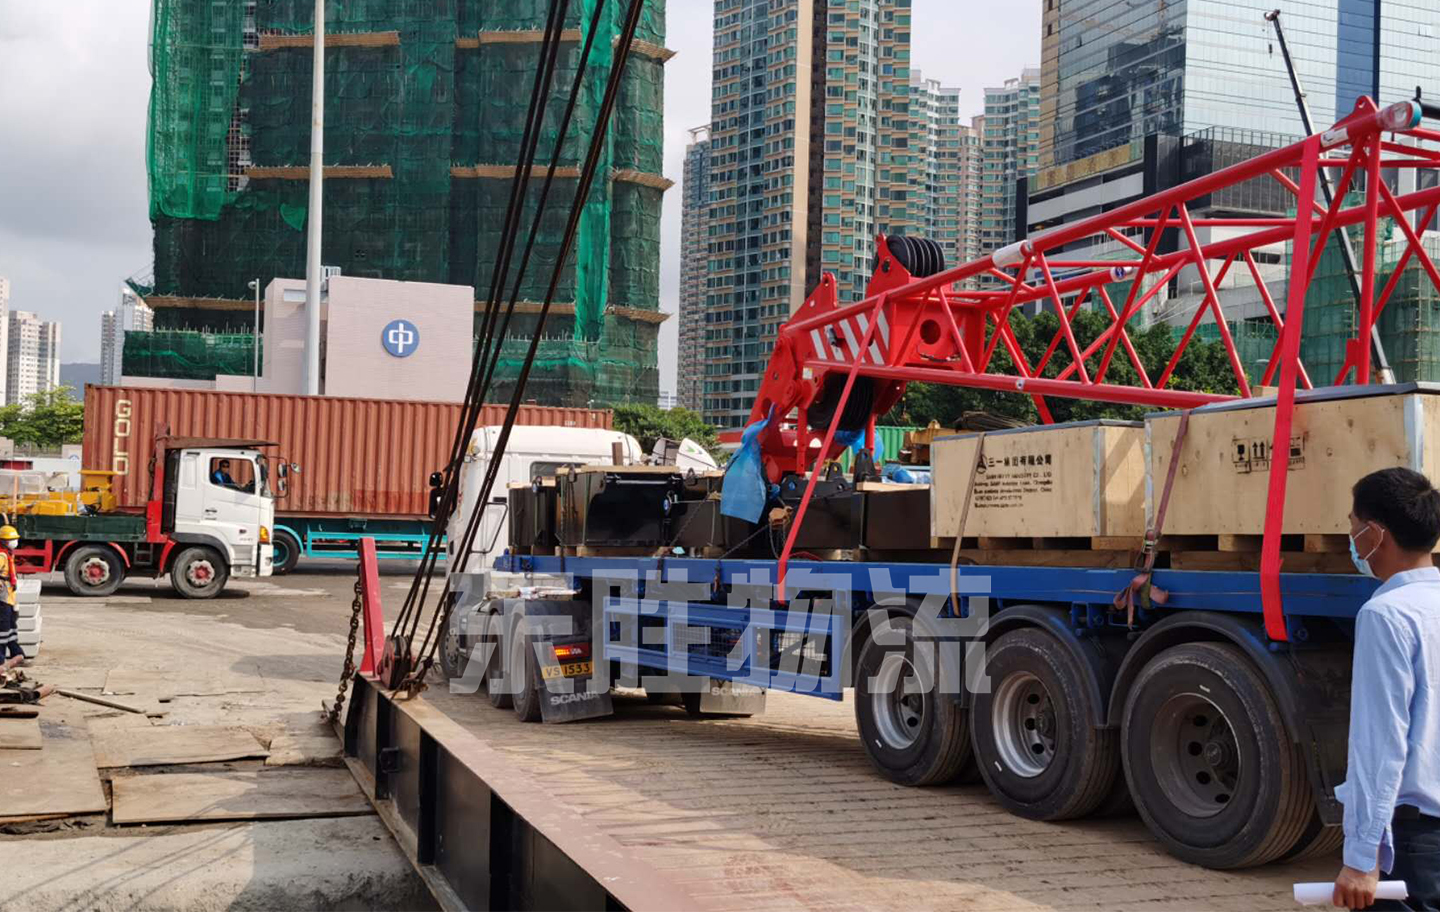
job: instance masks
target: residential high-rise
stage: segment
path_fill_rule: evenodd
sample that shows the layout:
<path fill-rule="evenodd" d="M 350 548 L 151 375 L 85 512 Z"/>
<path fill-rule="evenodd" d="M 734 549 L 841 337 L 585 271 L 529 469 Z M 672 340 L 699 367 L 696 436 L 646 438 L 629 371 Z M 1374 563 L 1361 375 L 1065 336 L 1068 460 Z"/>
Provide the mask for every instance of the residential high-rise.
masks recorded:
<path fill-rule="evenodd" d="M 908 179 L 905 200 L 892 202 L 892 230 L 904 227 L 904 233 L 927 237 L 940 243 L 951 266 L 963 261 L 964 245 L 961 227 L 967 201 L 966 187 L 969 128 L 960 122 L 960 89 L 943 86 L 938 80 L 926 79 L 919 70 L 911 70 L 908 118 Z M 900 219 L 902 202 L 907 219 L 903 223 Z M 882 193 L 881 218 L 885 219 L 885 205 Z"/>
<path fill-rule="evenodd" d="M 690 130 L 691 142 L 686 149 L 682 176 L 681 247 L 676 399 L 680 406 L 699 411 L 703 400 L 706 281 L 708 270 L 707 240 L 709 144 L 709 125 Z"/>
<path fill-rule="evenodd" d="M 402 2 L 329 3 L 327 51 L 323 262 L 348 276 L 475 287 L 477 322 L 486 315 L 522 144 L 550 4 L 408 0 Z M 217 333 L 252 333 L 248 282 L 305 275 L 314 5 L 307 2 L 152 0 L 152 86 L 149 129 L 150 214 L 154 228 L 154 286 L 144 296 L 155 309 L 157 331 L 202 327 Z M 543 330 L 536 321 L 564 235 L 566 220 L 624 23 L 624 4 L 569 4 L 535 160 L 541 170 L 550 162 L 584 43 L 593 46 L 553 191 L 497 369 L 492 401 L 509 399 L 532 338 L 541 337 L 524 397 L 546 404 L 583 406 L 656 401 L 658 393 L 659 265 L 663 154 L 665 0 L 647 0 L 625 68 L 594 183 Z M 522 211 L 515 259 L 500 300 L 509 301 L 534 202 Z M 463 389 L 436 389 L 435 397 L 459 399 Z M 539 179 L 533 179 L 528 199 L 538 199 Z"/>
<path fill-rule="evenodd" d="M 747 418 L 778 329 L 817 283 L 823 270 L 835 273 L 843 300 L 858 300 L 869 278 L 875 234 L 890 229 L 897 205 L 904 203 L 904 223 L 910 219 L 909 85 L 911 0 L 854 0 L 843 5 L 815 0 L 715 0 L 714 41 L 707 228 L 703 413 L 713 425 L 739 427 Z"/>
<path fill-rule="evenodd" d="M 1038 164 L 1040 129 L 1040 69 L 1026 68 L 1020 77 L 1006 80 L 1002 87 L 985 89 L 985 112 L 980 137 L 981 168 L 979 245 L 981 257 L 1010 243 L 1022 233 L 1017 226 L 1017 184 L 1034 173 Z"/>
<path fill-rule="evenodd" d="M 42 321 L 32 312 L 14 310 L 8 314 L 8 343 L 6 351 L 7 370 L 6 405 L 21 404 L 30 396 L 59 386 L 60 348 L 60 327 L 58 323 Z"/>
<path fill-rule="evenodd" d="M 956 264 L 972 261 L 982 256 L 980 234 L 982 213 L 981 182 L 983 159 L 980 142 L 984 129 L 985 117 L 981 115 L 972 119 L 970 126 L 962 126 L 959 134 L 960 146 L 959 180 L 957 193 L 959 226 L 956 237 Z"/>
<path fill-rule="evenodd" d="M 101 352 L 101 384 L 116 385 L 121 382 L 124 344 L 124 337 L 127 332 L 152 330 L 154 325 L 154 312 L 130 288 L 123 288 L 121 294 L 121 303 L 116 309 L 102 313 Z"/>

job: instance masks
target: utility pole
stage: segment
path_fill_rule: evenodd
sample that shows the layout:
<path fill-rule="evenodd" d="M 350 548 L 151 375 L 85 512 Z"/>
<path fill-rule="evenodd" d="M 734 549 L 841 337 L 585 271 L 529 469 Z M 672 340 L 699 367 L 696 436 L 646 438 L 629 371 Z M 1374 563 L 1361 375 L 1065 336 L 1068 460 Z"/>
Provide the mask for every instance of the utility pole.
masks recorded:
<path fill-rule="evenodd" d="M 1277 9 L 1265 15 L 1265 19 L 1273 25 L 1296 100 L 1306 135 L 1310 136 L 1316 133 L 1306 93 L 1301 85 L 1280 20 L 1281 11 Z M 1362 293 L 1356 257 L 1347 228 L 1339 227 L 1336 231 L 1337 242 L 1346 268 L 1346 272 L 1356 303 L 1360 302 Z M 1386 355 L 1378 326 L 1371 325 L 1371 342 L 1374 353 L 1375 369 L 1382 384 L 1394 384 L 1395 377 Z M 1329 171 L 1322 166 L 1318 171 L 1319 182 L 1327 208 L 1333 203 L 1334 191 Z M 1305 201 L 1298 200 L 1299 205 L 1305 205 Z"/>
<path fill-rule="evenodd" d="M 324 139 L 325 0 L 315 0 L 311 154 L 308 221 L 306 286 L 306 325 L 305 394 L 320 395 L 320 346 L 322 266 L 323 159 Z"/>

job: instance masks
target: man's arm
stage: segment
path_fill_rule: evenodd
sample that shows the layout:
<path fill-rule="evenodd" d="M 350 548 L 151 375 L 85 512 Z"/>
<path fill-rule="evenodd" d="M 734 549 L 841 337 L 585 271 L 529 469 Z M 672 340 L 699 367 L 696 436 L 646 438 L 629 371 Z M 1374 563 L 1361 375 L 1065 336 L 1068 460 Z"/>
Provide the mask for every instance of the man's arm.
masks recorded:
<path fill-rule="evenodd" d="M 1414 690 L 1413 643 L 1409 632 L 1375 609 L 1362 609 L 1357 619 L 1352 679 L 1347 784 L 1348 795 L 1344 805 L 1344 865 L 1360 872 L 1371 872 L 1377 868 L 1382 838 L 1391 821 L 1408 753 L 1409 713 Z"/>

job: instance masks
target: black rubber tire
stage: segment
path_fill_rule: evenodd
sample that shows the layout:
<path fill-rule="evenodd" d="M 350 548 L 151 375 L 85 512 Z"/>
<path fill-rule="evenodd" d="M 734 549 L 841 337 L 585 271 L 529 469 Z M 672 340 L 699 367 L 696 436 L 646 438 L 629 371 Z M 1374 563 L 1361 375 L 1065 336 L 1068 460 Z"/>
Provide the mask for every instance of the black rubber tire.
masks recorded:
<path fill-rule="evenodd" d="M 444 630 L 440 631 L 440 641 L 436 650 L 439 664 L 446 679 L 451 680 L 462 678 L 469 663 L 470 655 L 470 638 L 461 635 L 455 627 L 460 620 L 455 616 L 453 606 Z M 453 602 L 454 594 L 448 596 Z"/>
<path fill-rule="evenodd" d="M 101 545 L 84 545 L 75 549 L 66 560 L 64 574 L 66 585 L 74 595 L 84 597 L 103 597 L 114 593 L 125 579 L 125 566 L 120 556 L 112 548 Z M 88 583 L 85 565 L 97 560 L 104 563 L 104 582 Z"/>
<path fill-rule="evenodd" d="M 851 432 L 865 428 L 871 416 L 875 393 L 875 380 L 867 377 L 857 377 L 842 412 L 838 430 Z M 826 430 L 833 419 L 836 407 L 843 392 L 846 378 L 843 374 L 831 373 L 825 378 L 823 387 L 807 409 L 806 418 L 812 430 Z"/>
<path fill-rule="evenodd" d="M 487 696 L 491 705 L 498 709 L 509 709 L 513 707 L 512 695 L 504 679 L 504 662 L 501 653 L 502 641 L 492 632 L 502 619 L 500 615 L 493 615 L 488 618 L 488 624 L 491 632 L 485 634 L 485 638 L 495 644 L 491 649 L 489 663 L 485 676 Z"/>
<path fill-rule="evenodd" d="M 281 529 L 276 529 L 272 539 L 274 555 L 272 574 L 277 576 L 288 574 L 294 570 L 300 558 L 301 548 L 298 539 L 288 531 Z"/>
<path fill-rule="evenodd" d="M 197 600 L 214 598 L 223 592 L 229 577 L 229 568 L 222 556 L 212 548 L 205 546 L 194 546 L 183 549 L 172 561 L 170 574 L 173 588 L 184 598 Z M 202 584 L 192 583 L 189 578 L 191 565 L 204 561 L 210 564 L 209 581 Z"/>
<path fill-rule="evenodd" d="M 1279 860 L 1283 862 L 1298 861 L 1338 853 L 1343 845 L 1344 839 L 1343 827 L 1338 825 L 1332 826 L 1324 826 L 1317 811 L 1310 820 L 1296 845 L 1281 856 Z"/>
<path fill-rule="evenodd" d="M 544 686 L 540 676 L 532 642 L 525 638 L 520 638 L 523 645 L 523 656 L 516 657 L 516 666 L 521 670 L 523 685 L 516 690 L 512 697 L 514 714 L 521 723 L 533 723 L 542 721 L 541 703 Z"/>
<path fill-rule="evenodd" d="M 903 635 L 903 645 L 897 641 L 884 646 L 872 635 L 862 647 L 855 680 L 855 712 L 860 738 L 870 760 L 880 774 L 897 783 L 909 786 L 941 785 L 956 780 L 972 756 L 968 714 L 954 694 L 937 694 L 934 687 L 922 688 L 914 742 L 902 747 L 889 742 L 877 720 L 873 705 L 878 695 L 872 692 L 873 678 L 879 673 L 888 655 L 899 652 L 909 663 L 914 661 L 915 621 L 907 615 L 890 618 L 890 629 Z"/>
<path fill-rule="evenodd" d="M 1051 821 L 1081 818 L 1096 810 L 1111 792 L 1119 773 L 1118 731 L 1096 728 L 1091 721 L 1101 715 L 1081 669 L 1067 648 L 1047 631 L 1025 627 L 1005 633 L 986 648 L 988 692 L 975 694 L 970 720 L 974 750 L 982 776 L 994 797 L 1012 813 L 1029 819 Z M 1049 728 L 1054 748 L 1049 761 L 1024 772 L 1024 761 L 1044 744 L 1037 732 Z M 1049 696 L 1049 710 L 1039 719 L 1027 718 L 1028 727 L 1010 714 L 1032 707 L 1046 706 L 1039 687 Z M 1011 744 L 1013 752 L 1026 751 L 1025 757 L 1009 763 L 1001 741 Z M 1005 697 L 1007 692 L 1014 694 L 1013 702 Z"/>
<path fill-rule="evenodd" d="M 1263 678 L 1239 649 L 1230 644 L 1202 642 L 1173 647 L 1153 658 L 1139 673 L 1127 698 L 1122 721 L 1122 751 L 1126 777 L 1140 817 L 1171 854 L 1187 862 L 1218 870 L 1260 865 L 1275 860 L 1297 845 L 1315 811 L 1303 754 L 1288 735 L 1280 711 Z M 1181 713 L 1179 724 L 1215 731 L 1208 714 L 1217 711 L 1233 736 L 1233 747 L 1224 748 L 1236 758 L 1233 788 L 1208 804 L 1194 803 L 1195 811 L 1179 806 L 1167 792 L 1162 777 L 1184 798 L 1178 778 L 1162 772 L 1167 758 L 1209 750 L 1210 742 L 1183 748 L 1184 728 L 1171 749 L 1160 744 L 1160 728 Z M 1191 723 L 1183 703 L 1203 698 L 1206 704 Z M 1161 713 L 1173 698 L 1179 708 Z"/>

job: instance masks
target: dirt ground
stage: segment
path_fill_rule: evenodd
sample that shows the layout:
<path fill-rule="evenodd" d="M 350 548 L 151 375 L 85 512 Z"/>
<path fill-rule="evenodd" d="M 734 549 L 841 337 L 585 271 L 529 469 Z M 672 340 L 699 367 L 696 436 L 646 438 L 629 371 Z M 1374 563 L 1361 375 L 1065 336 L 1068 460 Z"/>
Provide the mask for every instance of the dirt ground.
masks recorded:
<path fill-rule="evenodd" d="M 339 742 L 321 720 L 321 701 L 334 699 L 349 616 L 354 567 L 321 564 L 289 578 L 233 582 L 220 599 L 200 603 L 177 598 L 166 582 L 131 582 L 106 599 L 76 599 L 57 581 L 42 589 L 43 642 L 39 656 L 25 672 L 34 680 L 97 695 L 129 674 L 134 693 L 106 696 L 155 714 L 156 718 L 114 711 L 55 695 L 44 699 L 40 718 L 42 732 L 57 726 L 84 726 L 94 743 L 118 733 L 123 741 L 158 726 L 221 726 L 243 729 L 268 750 L 269 758 L 100 771 L 108 801 L 115 780 L 127 776 L 339 766 Z M 433 907 L 433 901 L 377 816 L 118 826 L 104 813 L 55 820 L 0 824 L 0 850 L 7 860 L 0 883 L 0 910 L 420 909 Z M 29 752 L 0 751 L 0 777 L 15 773 L 6 756 Z"/>

